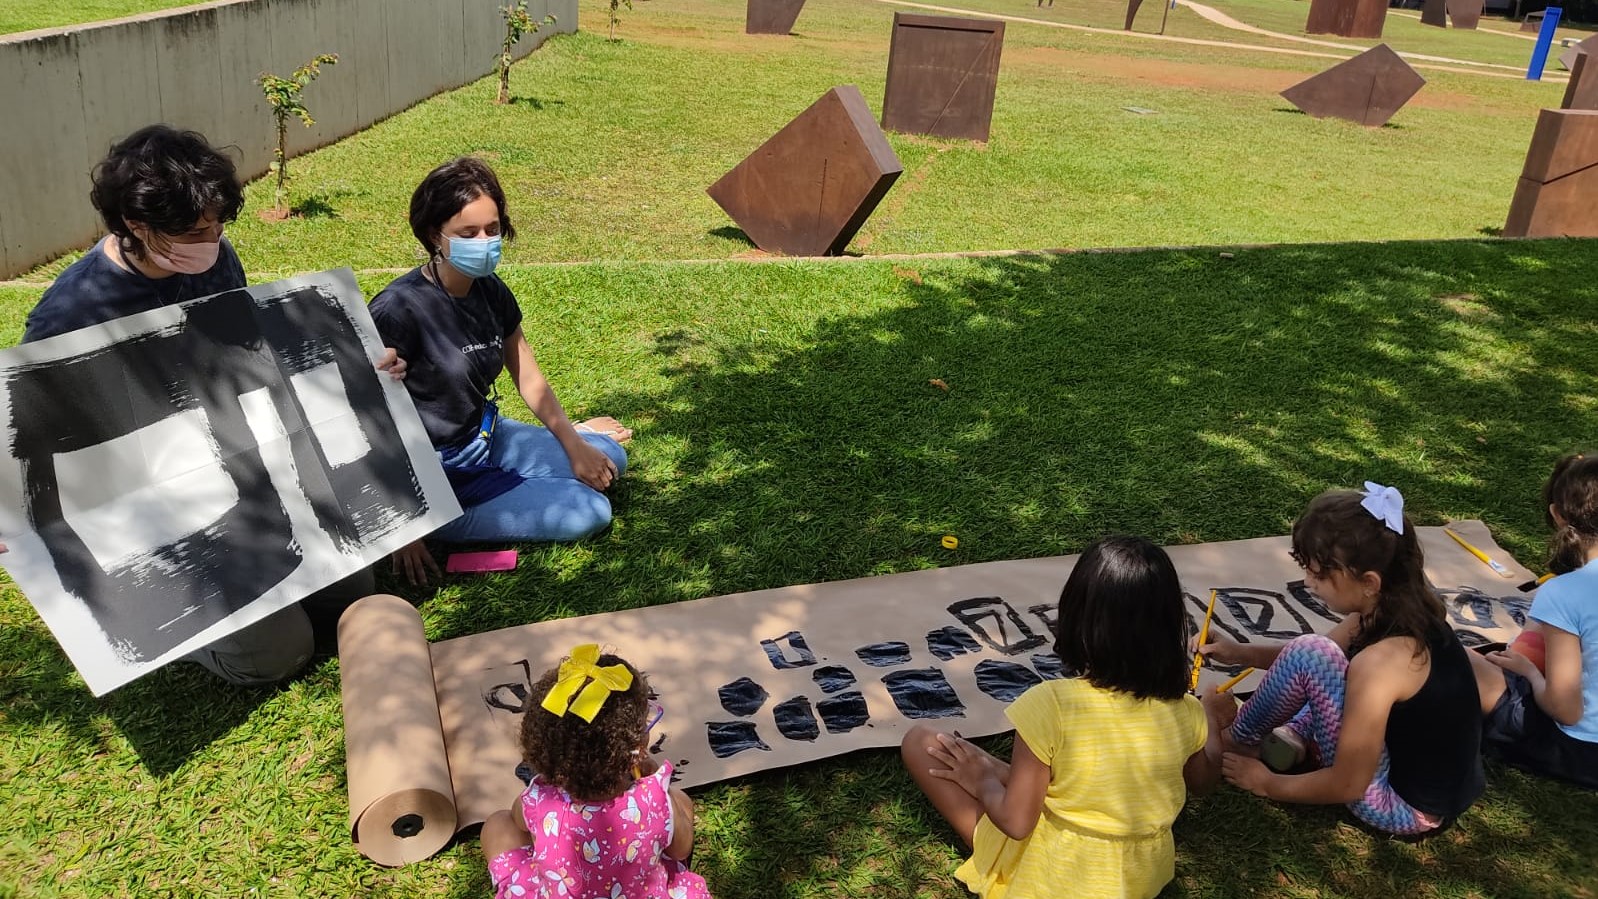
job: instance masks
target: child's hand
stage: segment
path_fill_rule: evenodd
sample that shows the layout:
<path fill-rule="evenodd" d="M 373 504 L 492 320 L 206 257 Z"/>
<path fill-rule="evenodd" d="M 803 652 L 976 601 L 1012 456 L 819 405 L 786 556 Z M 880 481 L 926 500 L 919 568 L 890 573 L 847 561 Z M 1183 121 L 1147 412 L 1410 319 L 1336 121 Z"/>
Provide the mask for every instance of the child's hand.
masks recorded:
<path fill-rule="evenodd" d="M 930 775 L 954 782 L 972 796 L 981 799 L 984 782 L 994 774 L 991 763 L 992 757 L 961 738 L 942 733 L 938 733 L 934 744 L 928 747 L 928 752 L 934 759 L 948 767 L 929 769 Z"/>
<path fill-rule="evenodd" d="M 1222 634 L 1216 634 L 1212 631 L 1211 640 L 1200 647 L 1196 645 L 1196 637 L 1190 641 L 1190 649 L 1201 654 L 1217 663 L 1227 665 L 1244 665 L 1249 663 L 1244 656 L 1244 645 Z"/>
<path fill-rule="evenodd" d="M 1200 698 L 1212 729 L 1222 730 L 1230 726 L 1236 718 L 1238 711 L 1236 700 L 1230 692 L 1219 692 L 1213 688 L 1210 692 Z"/>
<path fill-rule="evenodd" d="M 1487 659 L 1501 668 L 1513 672 L 1529 679 L 1542 675 L 1533 661 L 1524 655 L 1512 649 L 1485 654 Z"/>
<path fill-rule="evenodd" d="M 1231 784 L 1261 797 L 1268 798 L 1268 786 L 1274 775 L 1261 761 L 1237 753 L 1227 752 L 1222 757 L 1222 775 Z"/>

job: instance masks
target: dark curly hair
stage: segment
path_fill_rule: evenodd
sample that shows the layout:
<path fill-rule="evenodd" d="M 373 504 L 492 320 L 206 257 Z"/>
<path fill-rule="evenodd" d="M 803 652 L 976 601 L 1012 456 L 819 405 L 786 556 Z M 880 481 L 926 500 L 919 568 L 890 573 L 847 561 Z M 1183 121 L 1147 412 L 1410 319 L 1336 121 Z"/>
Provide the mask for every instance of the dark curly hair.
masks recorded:
<path fill-rule="evenodd" d="M 496 203 L 501 235 L 506 242 L 515 239 L 516 231 L 508 215 L 506 197 L 495 173 L 486 163 L 475 157 L 463 156 L 442 164 L 430 172 L 413 192 L 409 209 L 409 221 L 413 234 L 430 257 L 439 254 L 439 235 L 444 225 L 470 203 L 485 195 Z"/>
<path fill-rule="evenodd" d="M 530 709 L 522 716 L 521 743 L 524 760 L 544 781 L 561 787 L 577 801 L 600 802 L 622 794 L 632 783 L 635 752 L 643 748 L 646 735 L 649 687 L 643 675 L 629 663 L 614 654 L 605 653 L 598 658 L 599 667 L 621 664 L 634 676 L 627 691 L 611 692 L 591 724 L 573 713 L 558 717 L 543 708 L 541 703 L 558 678 L 558 666 L 550 669 L 532 685 L 529 695 Z"/>
<path fill-rule="evenodd" d="M 208 212 L 224 224 L 236 220 L 245 201 L 233 162 L 196 131 L 181 131 L 160 123 L 142 128 L 112 146 L 107 156 L 93 168 L 91 202 L 101 215 L 107 230 L 132 254 L 143 259 L 146 248 L 127 224 L 128 220 L 140 222 L 161 235 L 181 235 L 191 230 Z"/>
<path fill-rule="evenodd" d="M 1363 494 L 1353 490 L 1331 490 L 1317 496 L 1293 526 L 1291 556 L 1303 568 L 1328 576 L 1338 569 L 1354 577 L 1373 571 L 1381 577 L 1381 591 L 1372 613 L 1363 619 L 1349 649 L 1350 655 L 1389 637 L 1411 637 L 1421 645 L 1417 657 L 1425 656 L 1428 643 L 1450 633 L 1444 604 L 1425 576 L 1423 553 L 1412 521 L 1404 515 L 1402 535 L 1394 532 L 1362 506 Z"/>
<path fill-rule="evenodd" d="M 1581 568 L 1586 564 L 1588 551 L 1598 540 L 1598 458 L 1580 454 L 1570 454 L 1559 460 L 1544 487 L 1542 495 L 1547 523 L 1551 530 L 1549 570 L 1555 574 L 1562 574 Z M 1557 522 L 1552 514 L 1556 509 L 1564 523 Z"/>
<path fill-rule="evenodd" d="M 1065 583 L 1058 606 L 1055 650 L 1067 670 L 1077 672 L 1096 687 L 1126 693 L 1140 699 L 1176 700 L 1186 693 L 1188 682 L 1188 655 L 1185 646 L 1186 619 L 1179 576 L 1166 551 L 1143 538 L 1114 535 L 1095 542 L 1084 551 Z"/>

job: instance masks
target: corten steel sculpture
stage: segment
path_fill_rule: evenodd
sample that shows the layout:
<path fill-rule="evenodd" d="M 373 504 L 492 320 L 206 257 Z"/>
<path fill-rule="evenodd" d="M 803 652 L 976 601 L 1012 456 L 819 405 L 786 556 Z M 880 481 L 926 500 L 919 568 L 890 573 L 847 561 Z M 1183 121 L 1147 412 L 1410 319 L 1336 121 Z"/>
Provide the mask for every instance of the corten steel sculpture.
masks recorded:
<path fill-rule="evenodd" d="M 1485 5 L 1484 0 L 1446 0 L 1446 7 L 1454 29 L 1476 30 Z"/>
<path fill-rule="evenodd" d="M 1387 9 L 1387 0 L 1312 0 L 1305 28 L 1306 32 L 1312 34 L 1332 34 L 1344 37 L 1363 38 L 1381 38 Z"/>
<path fill-rule="evenodd" d="M 1124 30 L 1131 31 L 1135 17 L 1140 7 L 1142 0 L 1129 0 L 1125 19 Z"/>
<path fill-rule="evenodd" d="M 984 141 L 988 140 L 1004 32 L 1003 21 L 895 13 L 881 126 L 901 132 Z"/>
<path fill-rule="evenodd" d="M 1576 55 L 1572 65 L 1570 79 L 1560 107 L 1566 109 L 1598 110 L 1598 60 L 1593 52 L 1583 52 Z"/>
<path fill-rule="evenodd" d="M 1343 118 L 1369 127 L 1382 127 L 1425 83 L 1425 79 L 1385 44 L 1381 44 L 1283 91 L 1280 95 L 1306 113 L 1316 118 L 1331 117 Z"/>
<path fill-rule="evenodd" d="M 1540 114 L 1503 233 L 1508 237 L 1598 237 L 1598 111 L 1566 109 L 1555 110 L 1543 109 Z"/>
<path fill-rule="evenodd" d="M 793 256 L 837 255 L 842 252 L 902 171 L 902 167 L 855 85 L 834 87 L 710 187 L 707 192 L 760 249 Z"/>
<path fill-rule="evenodd" d="M 789 35 L 804 6 L 805 0 L 747 0 L 746 11 L 746 34 L 764 34 Z"/>
<path fill-rule="evenodd" d="M 1484 10 L 1484 0 L 1425 0 L 1422 10 L 1421 20 L 1423 24 L 1439 27 L 1447 27 L 1450 19 L 1455 29 L 1477 30 L 1480 17 Z"/>
<path fill-rule="evenodd" d="M 1557 60 L 1568 70 L 1574 71 L 1575 65 L 1575 59 L 1577 55 L 1584 52 L 1589 54 L 1598 55 L 1598 35 L 1593 35 L 1564 49 Z"/>

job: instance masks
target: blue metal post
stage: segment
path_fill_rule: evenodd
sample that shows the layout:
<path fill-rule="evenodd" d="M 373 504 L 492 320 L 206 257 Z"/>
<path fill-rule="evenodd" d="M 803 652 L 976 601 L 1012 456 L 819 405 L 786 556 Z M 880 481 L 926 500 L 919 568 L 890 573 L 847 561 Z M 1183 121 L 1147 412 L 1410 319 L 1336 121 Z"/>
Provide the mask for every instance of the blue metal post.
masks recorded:
<path fill-rule="evenodd" d="M 1562 12 L 1561 7 L 1547 7 L 1526 75 L 1527 80 L 1540 81 Z"/>

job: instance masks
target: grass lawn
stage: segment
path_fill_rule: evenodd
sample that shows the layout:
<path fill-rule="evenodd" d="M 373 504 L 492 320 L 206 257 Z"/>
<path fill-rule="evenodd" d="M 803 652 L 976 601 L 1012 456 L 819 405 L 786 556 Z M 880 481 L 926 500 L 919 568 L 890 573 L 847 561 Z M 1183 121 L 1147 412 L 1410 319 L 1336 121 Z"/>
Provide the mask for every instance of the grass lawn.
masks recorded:
<path fill-rule="evenodd" d="M 1384 129 L 1307 118 L 1276 94 L 1333 61 L 1084 33 L 1017 23 L 1007 29 L 992 139 L 986 146 L 892 135 L 905 172 L 852 245 L 855 252 L 908 253 L 1004 248 L 1120 246 L 1478 236 L 1503 224 L 1538 108 L 1559 102 L 1561 86 L 1428 70 L 1429 85 Z M 620 44 L 603 40 L 603 18 L 590 12 L 581 35 L 556 38 L 513 70 L 514 105 L 494 106 L 491 78 L 441 96 L 335 145 L 292 161 L 292 201 L 308 214 L 284 223 L 262 223 L 255 214 L 270 204 L 270 184 L 252 185 L 249 208 L 231 231 L 249 271 L 264 273 L 322 269 L 408 267 L 418 259 L 404 219 L 410 192 L 427 170 L 451 156 L 470 151 L 490 158 L 505 180 L 522 237 L 508 259 L 521 262 L 733 257 L 752 248 L 703 190 L 832 85 L 856 83 L 874 109 L 880 105 L 893 6 L 862 0 L 810 0 L 792 38 L 743 36 L 743 6 L 731 0 L 675 0 L 640 4 L 622 20 Z M 1102 14 L 1109 0 L 1058 0 L 1054 12 L 1063 15 L 1067 3 L 1095 3 Z M 50 279 L 66 260 L 33 273 L 35 280 Z M 1156 109 L 1156 115 L 1134 115 L 1126 106 Z M 999 0 L 969 0 L 985 10 Z"/>
<path fill-rule="evenodd" d="M 403 210 L 424 171 L 459 152 L 489 156 L 504 177 L 521 237 L 505 270 L 542 363 L 573 415 L 616 414 L 638 430 L 612 530 L 580 545 L 524 547 L 517 571 L 411 591 L 384 575 L 384 587 L 421 601 L 429 638 L 441 639 L 534 620 L 925 567 L 1075 552 L 1105 532 L 1134 532 L 1168 544 L 1281 534 L 1315 492 L 1368 478 L 1401 486 L 1419 523 L 1478 516 L 1523 563 L 1539 568 L 1543 529 L 1536 493 L 1553 459 L 1598 430 L 1598 255 L 1593 242 L 1479 240 L 1503 220 L 1538 107 L 1558 104 L 1557 86 L 1439 72 L 1391 127 L 1372 131 L 1290 113 L 1275 93 L 1330 61 L 1013 25 L 1007 31 L 993 139 L 987 147 L 892 136 L 907 171 L 853 246 L 869 254 L 1026 247 L 1289 241 L 1222 259 L 1216 249 L 931 259 L 760 262 L 702 189 L 831 85 L 853 82 L 878 104 L 893 6 L 862 0 L 809 0 L 794 38 L 745 38 L 737 0 L 661 0 L 622 13 L 621 44 L 605 43 L 597 5 L 584 9 L 584 34 L 556 39 L 513 70 L 514 105 L 498 109 L 485 79 L 293 163 L 295 203 L 319 213 L 268 226 L 269 185 L 256 184 L 232 237 L 258 277 L 352 264 L 369 296 L 415 260 Z M 177 664 L 94 701 L 19 592 L 7 583 L 0 601 L 0 896 L 488 896 L 487 875 L 471 838 L 418 865 L 387 871 L 362 860 L 349 842 L 338 668 L 330 639 L 310 672 L 278 690 L 225 689 L 195 667 Z M 1379 842 L 1342 823 L 1337 810 L 1275 807 L 1228 789 L 1190 804 L 1177 825 L 1178 869 L 1170 897 L 1536 897 L 1598 893 L 1598 797 L 1491 767 L 1489 793 L 1447 836 L 1416 846 Z M 887 752 L 867 752 L 700 789 L 696 864 L 719 897 L 958 896 L 953 838 Z M 10 345 L 58 263 L 0 288 L 0 345 Z M 1171 19 L 1208 38 L 1215 27 L 1179 10 Z M 1083 15 L 1106 16 L 1110 3 L 1082 0 Z M 941 534 L 959 535 L 958 555 L 938 548 Z"/>
<path fill-rule="evenodd" d="M 193 5 L 192 0 L 72 0 L 68 3 L 57 0 L 4 0 L 0 5 L 0 35 L 18 32 L 86 23 Z"/>
<path fill-rule="evenodd" d="M 1136 532 L 1163 542 L 1214 541 L 1280 533 L 1317 490 L 1371 478 L 1403 487 L 1417 522 L 1480 516 L 1524 563 L 1538 566 L 1542 527 L 1535 493 L 1553 457 L 1598 428 L 1592 359 L 1598 358 L 1598 256 L 1589 242 L 1460 242 L 1241 249 L 1230 261 L 1209 250 L 956 260 L 517 266 L 507 271 L 546 369 L 575 414 L 616 413 L 639 429 L 612 531 L 578 546 L 527 548 L 514 575 L 457 579 L 418 594 L 432 639 L 540 619 L 943 564 L 1070 553 L 1104 532 Z M 485 896 L 487 876 L 470 839 L 427 862 L 389 872 L 364 862 L 348 842 L 336 659 L 279 690 L 230 690 L 179 664 L 94 702 L 15 589 L 0 594 L 0 821 L 0 869 L 16 895 Z M 1493 768 L 1489 794 L 1447 837 L 1417 847 L 1376 841 L 1341 823 L 1335 810 L 1275 808 L 1231 790 L 1191 803 L 1178 825 L 1178 896 L 1551 896 L 1597 889 L 1598 798 Z M 959 896 L 951 838 L 887 752 L 871 752 L 696 790 L 702 818 L 696 861 L 720 896 Z M 13 288 L 2 298 L 14 332 L 32 291 Z M 937 548 L 942 533 L 961 536 L 957 558 Z"/>

